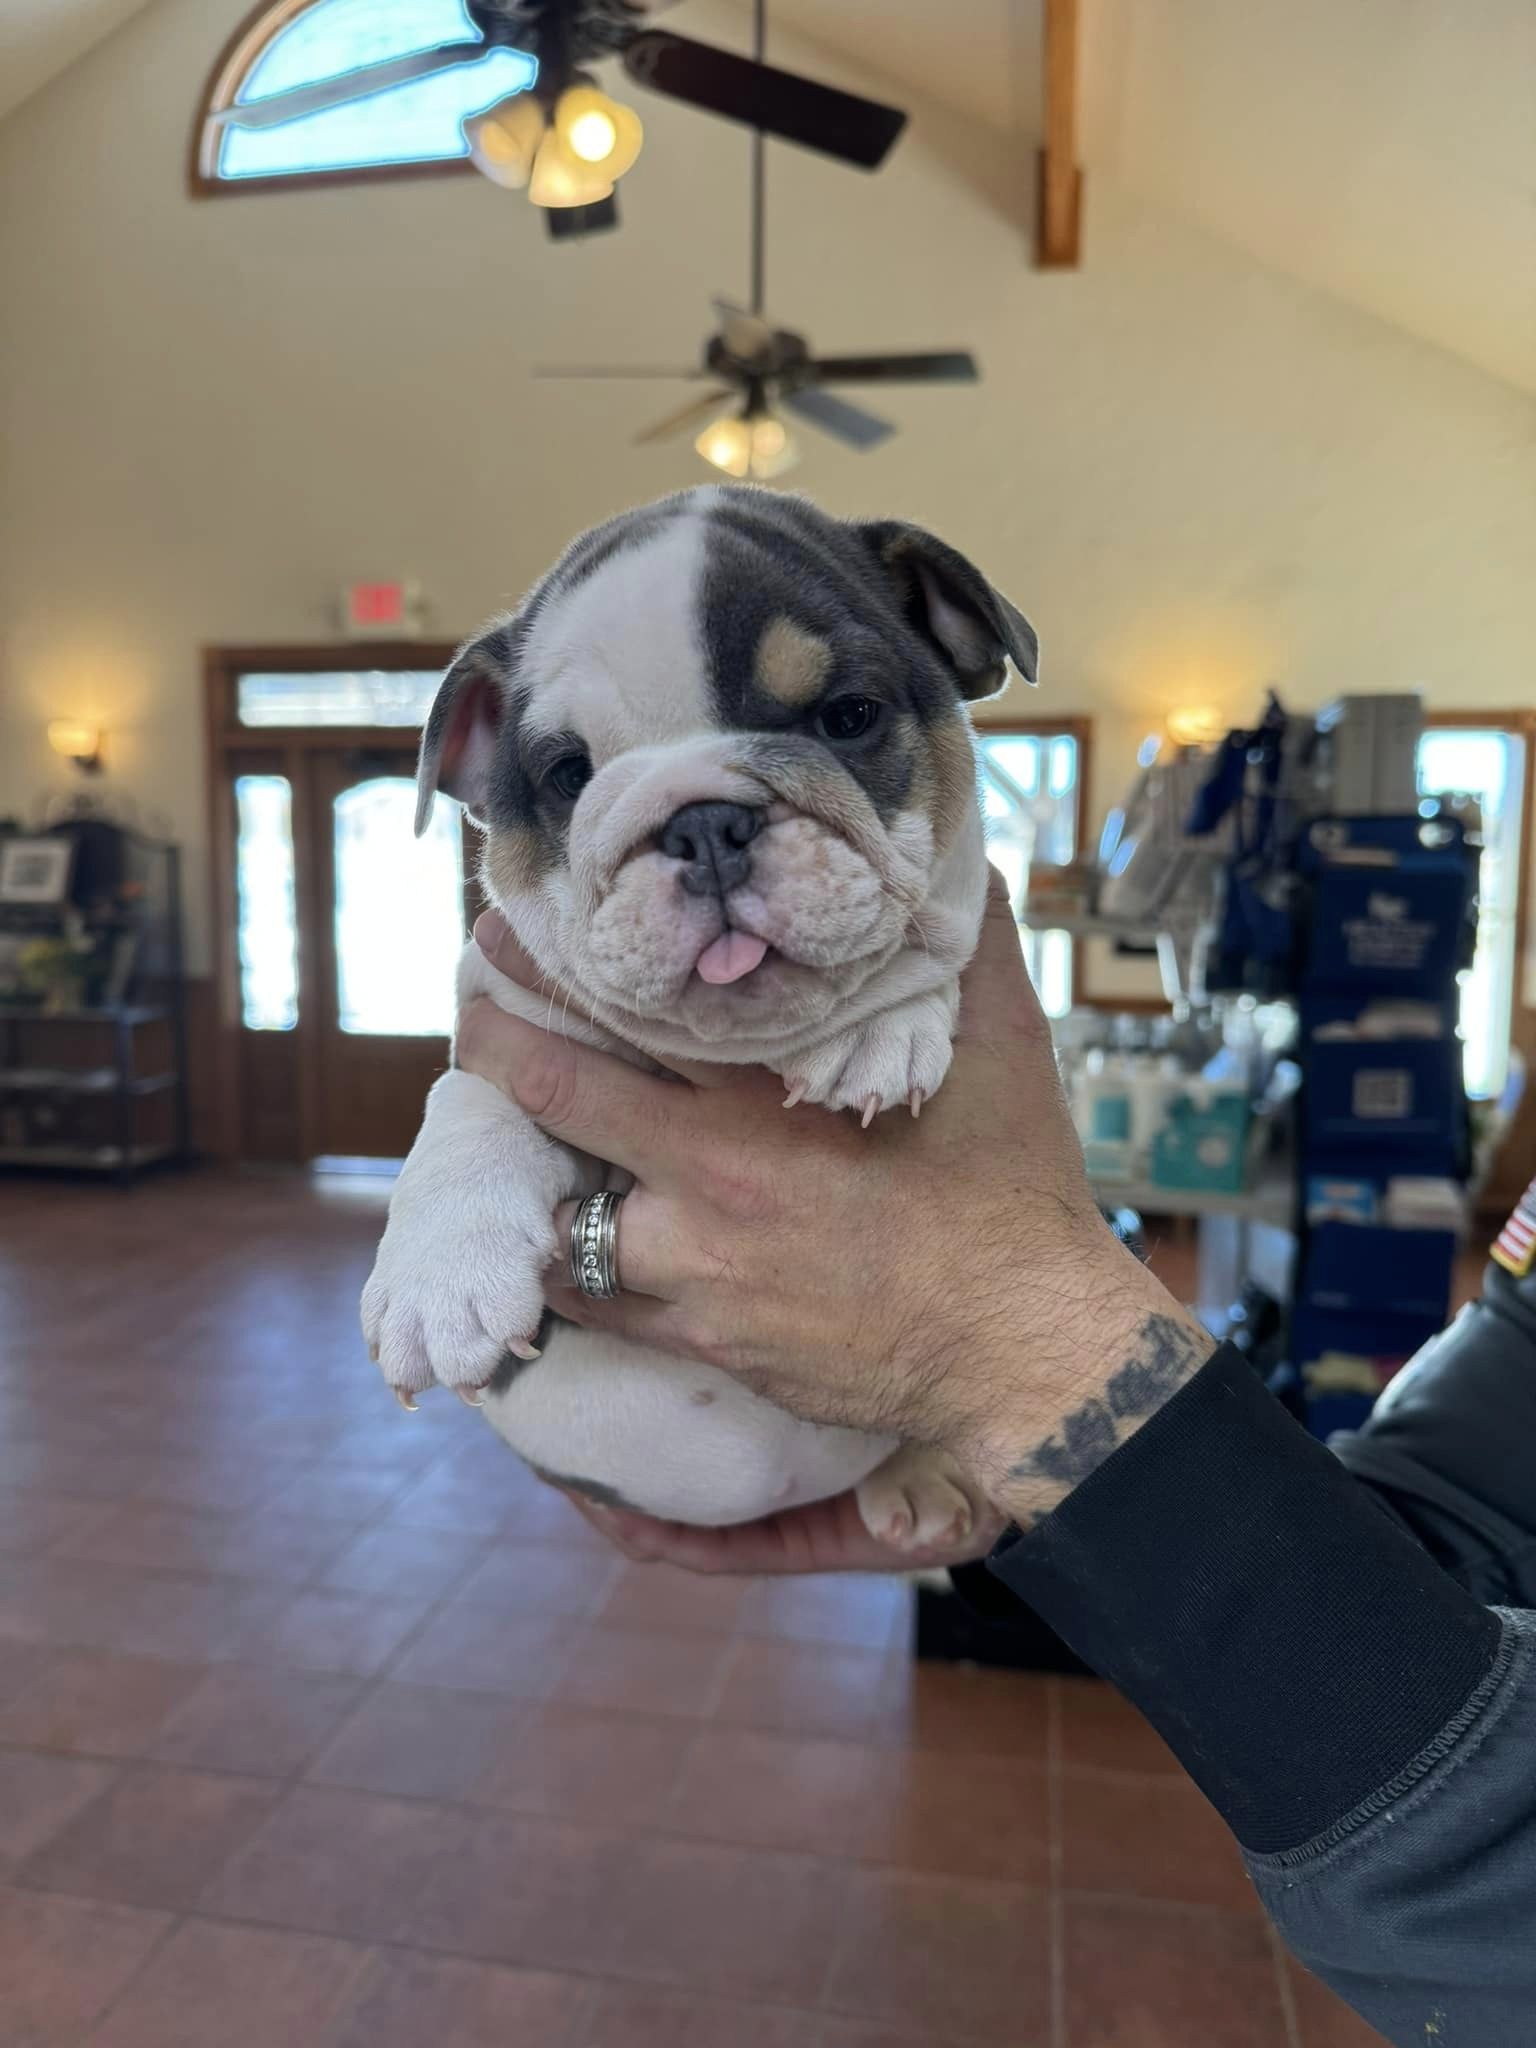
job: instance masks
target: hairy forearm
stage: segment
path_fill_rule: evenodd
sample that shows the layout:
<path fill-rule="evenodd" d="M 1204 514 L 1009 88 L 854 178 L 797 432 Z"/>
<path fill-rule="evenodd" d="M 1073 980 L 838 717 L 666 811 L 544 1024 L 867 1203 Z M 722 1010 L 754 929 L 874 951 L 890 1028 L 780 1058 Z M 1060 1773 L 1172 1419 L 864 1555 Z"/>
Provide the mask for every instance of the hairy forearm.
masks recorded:
<path fill-rule="evenodd" d="M 997 1393 L 969 1448 L 967 1460 L 998 1509 L 1022 1529 L 1031 1528 L 1056 1508 L 1130 1439 L 1199 1369 L 1216 1347 L 1209 1334 L 1106 1229 L 1053 1274 L 1052 1342 L 1023 1357 L 1003 1315 L 997 1344 L 1008 1353 L 990 1375 Z"/>

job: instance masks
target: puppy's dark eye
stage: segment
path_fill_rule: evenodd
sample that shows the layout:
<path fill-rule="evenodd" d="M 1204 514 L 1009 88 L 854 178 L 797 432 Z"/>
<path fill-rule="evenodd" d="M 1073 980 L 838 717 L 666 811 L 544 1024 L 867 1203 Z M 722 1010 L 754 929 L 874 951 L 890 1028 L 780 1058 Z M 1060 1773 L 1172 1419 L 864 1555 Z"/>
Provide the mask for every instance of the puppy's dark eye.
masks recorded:
<path fill-rule="evenodd" d="M 831 699 L 816 715 L 815 726 L 818 733 L 829 741 L 846 742 L 865 736 L 877 725 L 883 708 L 880 702 L 870 697 L 848 694 Z"/>
<path fill-rule="evenodd" d="M 590 759 L 583 753 L 573 753 L 558 760 L 548 772 L 547 780 L 560 796 L 568 800 L 574 800 L 592 777 L 593 771 Z"/>

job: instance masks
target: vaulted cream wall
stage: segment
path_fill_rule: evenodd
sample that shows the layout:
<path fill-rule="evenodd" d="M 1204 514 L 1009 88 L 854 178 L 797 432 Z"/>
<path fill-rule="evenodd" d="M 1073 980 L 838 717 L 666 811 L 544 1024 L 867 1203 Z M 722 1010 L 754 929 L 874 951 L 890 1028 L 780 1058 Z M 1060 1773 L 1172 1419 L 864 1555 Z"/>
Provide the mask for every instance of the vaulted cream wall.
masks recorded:
<path fill-rule="evenodd" d="M 184 190 L 185 131 L 206 67 L 244 0 L 158 0 L 0 125 L 0 810 L 26 810 L 64 779 L 42 740 L 49 716 L 98 718 L 110 731 L 110 782 L 189 847 L 196 960 L 206 959 L 204 805 L 198 650 L 204 642 L 326 638 L 337 586 L 355 576 L 414 574 L 433 600 L 433 630 L 452 637 L 515 597 L 573 530 L 699 475 L 689 445 L 634 449 L 628 436 L 685 395 L 670 385 L 558 386 L 529 380 L 529 365 L 550 359 L 687 361 L 703 334 L 711 289 L 741 290 L 746 148 L 737 130 L 647 101 L 647 150 L 624 188 L 624 231 L 586 246 L 551 247 L 524 203 L 472 177 L 196 202 Z M 771 151 L 771 304 L 826 349 L 968 343 L 986 367 L 979 390 L 879 395 L 903 433 L 869 457 L 815 441 L 794 481 L 835 509 L 917 517 L 972 553 L 1039 624 L 1043 686 L 1020 712 L 1090 712 L 1096 722 L 1095 808 L 1114 798 L 1141 734 L 1175 704 L 1201 700 L 1242 715 L 1270 680 L 1305 705 L 1345 688 L 1422 688 L 1437 707 L 1536 703 L 1536 411 L 1514 390 L 1149 209 L 1102 177 L 1090 187 L 1084 268 L 1045 276 L 1028 265 L 1029 149 L 1018 139 L 921 109 L 886 172 L 869 179 L 785 149 Z M 679 25 L 733 35 L 736 23 L 690 5 Z M 783 58 L 830 68 L 780 38 Z"/>

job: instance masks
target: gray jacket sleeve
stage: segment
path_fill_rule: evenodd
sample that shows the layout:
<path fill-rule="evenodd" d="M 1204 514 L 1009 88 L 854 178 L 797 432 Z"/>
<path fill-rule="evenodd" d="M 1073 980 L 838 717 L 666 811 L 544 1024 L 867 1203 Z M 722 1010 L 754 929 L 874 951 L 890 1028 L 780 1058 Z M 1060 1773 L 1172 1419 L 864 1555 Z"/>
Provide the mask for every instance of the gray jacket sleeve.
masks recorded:
<path fill-rule="evenodd" d="M 1400 1375 L 1368 1427 L 1325 1450 L 1285 1416 L 1242 1361 L 1225 1348 L 1052 1515 L 1027 1534 L 1009 1533 L 990 1569 L 1149 1716 L 1234 1830 L 1265 1903 L 1292 1950 L 1391 2042 L 1415 2048 L 1536 2048 L 1536 1291 L 1536 1282 L 1490 1267 L 1482 1298 Z"/>

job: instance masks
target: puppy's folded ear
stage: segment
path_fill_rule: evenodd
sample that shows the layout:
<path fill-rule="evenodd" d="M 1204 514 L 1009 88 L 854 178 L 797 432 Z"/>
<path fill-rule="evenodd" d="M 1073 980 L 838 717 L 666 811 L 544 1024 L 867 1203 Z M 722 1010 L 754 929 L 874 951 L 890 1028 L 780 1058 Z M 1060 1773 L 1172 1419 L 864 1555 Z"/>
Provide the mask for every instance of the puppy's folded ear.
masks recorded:
<path fill-rule="evenodd" d="M 415 832 L 419 838 L 430 819 L 434 795 L 439 789 L 459 801 L 478 823 L 486 801 L 492 761 L 507 680 L 507 632 L 499 626 L 466 643 L 446 671 L 424 726 L 418 763 Z"/>
<path fill-rule="evenodd" d="M 910 624 L 935 647 L 955 673 L 962 696 L 971 701 L 994 695 L 1005 687 L 1007 658 L 1030 685 L 1037 682 L 1038 638 L 1030 622 L 966 557 L 921 527 L 898 521 L 865 522 L 858 529 L 894 587 L 899 606 Z"/>

